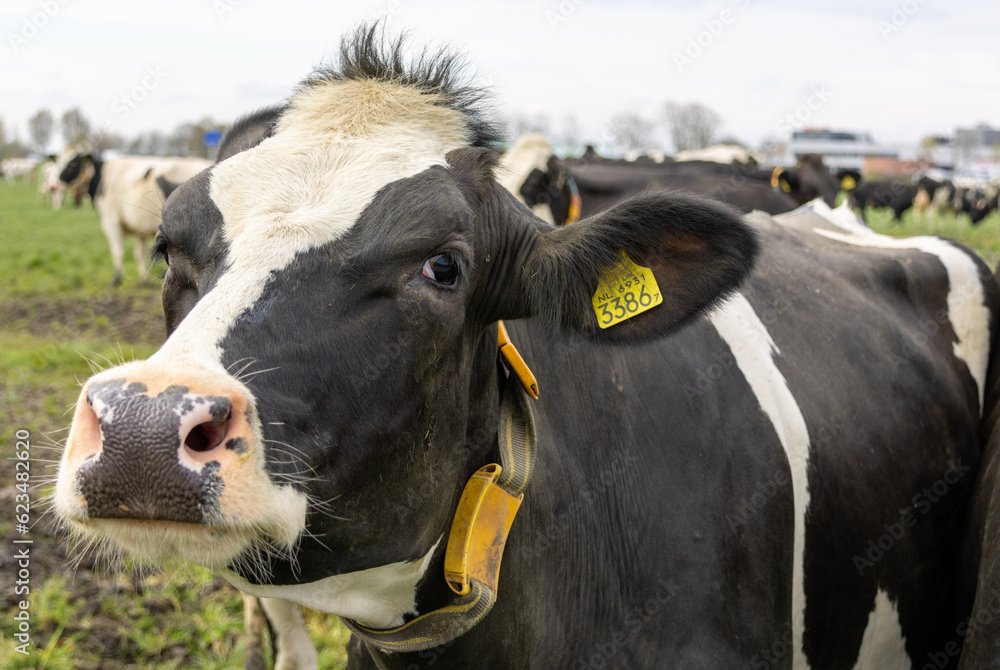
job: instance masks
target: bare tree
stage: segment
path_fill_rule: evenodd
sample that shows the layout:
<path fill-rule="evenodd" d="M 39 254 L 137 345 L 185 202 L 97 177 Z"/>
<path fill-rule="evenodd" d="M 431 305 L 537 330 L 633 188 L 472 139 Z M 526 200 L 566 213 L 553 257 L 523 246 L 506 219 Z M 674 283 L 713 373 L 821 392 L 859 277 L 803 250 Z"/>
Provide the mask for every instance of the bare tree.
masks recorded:
<path fill-rule="evenodd" d="M 651 142 L 655 125 L 637 113 L 626 112 L 615 115 L 609 123 L 608 129 L 614 141 L 627 151 L 648 149 Z"/>
<path fill-rule="evenodd" d="M 580 138 L 581 132 L 579 124 L 575 116 L 570 114 L 564 118 L 561 129 L 559 140 L 569 151 L 576 151 L 580 144 Z"/>
<path fill-rule="evenodd" d="M 2 119 L 0 119 L 0 158 L 19 158 L 28 156 L 28 148 L 19 141 L 16 130 L 10 140 L 8 140 L 7 132 Z"/>
<path fill-rule="evenodd" d="M 67 145 L 77 145 L 83 143 L 88 139 L 91 130 L 89 122 L 78 107 L 65 111 L 61 118 L 61 128 L 63 139 Z"/>
<path fill-rule="evenodd" d="M 48 109 L 42 109 L 29 119 L 29 130 L 32 142 L 35 148 L 38 153 L 45 153 L 52 135 L 55 123 L 54 119 L 51 113 Z"/>
<path fill-rule="evenodd" d="M 100 130 L 89 139 L 89 148 L 91 152 L 99 155 L 104 152 L 110 150 L 121 150 L 125 148 L 126 142 L 124 138 L 120 135 L 110 133 L 104 130 Z"/>
<path fill-rule="evenodd" d="M 699 103 L 682 104 L 667 102 L 664 109 L 664 114 L 674 147 L 675 152 L 684 150 L 704 148 L 710 145 L 722 121 L 721 117 L 711 109 Z"/>
<path fill-rule="evenodd" d="M 129 154 L 138 155 L 166 155 L 168 144 L 167 138 L 160 131 L 149 131 L 145 133 L 141 133 L 135 137 L 126 145 L 126 149 Z"/>

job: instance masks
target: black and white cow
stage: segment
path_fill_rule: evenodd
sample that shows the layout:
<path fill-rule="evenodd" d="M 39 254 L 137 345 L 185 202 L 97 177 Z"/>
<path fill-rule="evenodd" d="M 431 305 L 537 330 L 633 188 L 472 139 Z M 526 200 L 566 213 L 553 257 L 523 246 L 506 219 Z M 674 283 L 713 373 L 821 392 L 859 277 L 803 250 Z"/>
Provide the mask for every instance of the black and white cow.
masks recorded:
<path fill-rule="evenodd" d="M 121 284 L 125 235 L 136 236 L 135 257 L 141 281 L 146 279 L 149 245 L 156 232 L 163 202 L 178 185 L 211 165 L 210 161 L 198 158 L 162 158 L 146 156 L 127 156 L 104 161 L 90 154 L 77 154 L 66 165 L 59 178 L 69 188 L 89 174 L 88 191 L 100 219 L 102 229 L 109 244 L 114 270 L 113 285 Z"/>
<path fill-rule="evenodd" d="M 852 207 L 858 210 L 863 220 L 867 221 L 866 208 L 890 208 L 893 212 L 894 223 L 902 223 L 902 216 L 904 212 L 912 207 L 917 193 L 917 187 L 897 179 L 890 179 L 885 181 L 867 180 L 850 190 L 848 199 Z"/>
<path fill-rule="evenodd" d="M 837 197 L 844 183 L 842 177 L 846 175 L 843 173 L 835 177 L 830 171 L 819 154 L 807 153 L 798 157 L 793 168 L 777 168 L 772 175 L 772 185 L 791 196 L 798 204 L 804 204 L 818 197 L 823 199 L 829 207 L 835 206 Z"/>
<path fill-rule="evenodd" d="M 314 73 L 284 105 L 241 120 L 222 144 L 219 163 L 180 187 L 165 205 L 156 248 L 170 263 L 162 292 L 170 337 L 156 355 L 96 374 L 83 387 L 61 463 L 54 500 L 59 516 L 77 532 L 154 561 L 176 555 L 206 565 L 251 595 L 289 600 L 347 618 L 371 643 L 350 645 L 351 668 L 648 668 L 652 667 L 907 668 L 955 640 L 957 539 L 978 459 L 977 428 L 998 294 L 987 269 L 969 252 L 939 238 L 891 239 L 867 231 L 849 211 L 814 203 L 778 219 L 759 213 L 743 218 L 723 204 L 692 196 L 647 193 L 565 228 L 546 225 L 494 181 L 494 133 L 477 105 L 479 93 L 458 83 L 447 54 L 404 69 L 399 42 L 382 43 L 374 29 L 363 29 L 344 43 L 339 67 Z M 542 387 L 533 409 L 535 467 L 503 555 L 496 600 L 456 600 L 443 569 L 447 538 L 466 481 L 487 464 L 511 462 L 512 417 L 501 424 L 501 396 L 524 396 L 497 364 L 497 320 L 503 318 Z M 464 635 L 450 625 L 420 641 L 407 631 L 437 616 L 471 623 Z M 495 567 L 503 530 L 486 521 L 482 539 Z M 658 296 L 662 303 L 606 329 L 606 322 Z M 649 273 L 620 274 L 622 254 Z M 388 629 L 410 652 L 378 636 Z"/>
<path fill-rule="evenodd" d="M 966 599 L 961 609 L 969 613 L 968 618 L 957 623 L 956 632 L 963 640 L 960 670 L 977 670 L 985 668 L 1000 668 L 1000 563 L 996 560 L 1000 552 L 1000 350 L 994 342 L 986 388 L 987 392 L 981 432 L 984 444 L 981 466 L 977 478 L 964 541 L 963 559 L 959 572 L 959 587 Z M 957 650 L 953 647 L 938 651 L 952 658 L 958 655 Z"/>
<path fill-rule="evenodd" d="M 570 199 L 574 195 L 579 197 L 581 215 L 585 217 L 601 212 L 630 197 L 651 189 L 666 189 L 703 195 L 727 204 L 745 213 L 758 210 L 773 214 L 791 211 L 798 203 L 789 196 L 774 190 L 769 185 L 770 174 L 748 166 L 727 165 L 705 161 L 696 161 L 656 164 L 652 162 L 641 164 L 624 161 L 603 160 L 599 161 L 565 160 L 552 157 L 544 170 L 531 171 L 520 191 L 528 204 L 549 203 L 557 222 L 561 222 L 556 212 L 568 212 Z"/>

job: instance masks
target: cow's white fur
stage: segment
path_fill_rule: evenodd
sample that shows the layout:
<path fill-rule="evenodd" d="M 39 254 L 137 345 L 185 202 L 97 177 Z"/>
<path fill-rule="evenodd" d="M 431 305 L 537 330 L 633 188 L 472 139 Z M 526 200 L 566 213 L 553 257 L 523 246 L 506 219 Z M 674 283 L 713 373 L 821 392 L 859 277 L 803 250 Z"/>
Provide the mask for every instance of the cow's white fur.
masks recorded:
<path fill-rule="evenodd" d="M 781 354 L 762 321 L 757 316 L 749 302 L 742 294 L 737 294 L 711 315 L 712 324 L 729 347 L 740 370 L 746 379 L 775 430 L 788 459 L 792 478 L 794 501 L 793 579 L 792 590 L 792 627 L 794 644 L 793 663 L 796 669 L 807 667 L 802 649 L 805 605 L 804 576 L 805 523 L 810 498 L 807 475 L 809 451 L 809 437 L 806 423 L 785 379 L 775 363 L 774 356 Z"/>
<path fill-rule="evenodd" d="M 316 670 L 318 666 L 317 654 L 308 633 L 300 606 L 286 600 L 269 598 L 261 598 L 260 603 L 275 633 L 276 643 L 274 670 Z"/>
<path fill-rule="evenodd" d="M 912 663 L 905 649 L 905 642 L 896 607 L 884 590 L 879 589 L 867 624 L 854 670 L 863 670 L 876 667 L 880 670 L 910 670 Z"/>
<path fill-rule="evenodd" d="M 856 246 L 901 250 L 912 249 L 936 256 L 945 268 L 949 277 L 948 318 L 957 337 L 953 347 L 955 356 L 965 363 L 978 388 L 980 407 L 982 409 L 986 372 L 990 346 L 990 314 L 976 263 L 968 254 L 947 241 L 934 237 L 894 238 L 878 234 L 858 222 L 854 214 L 844 205 L 832 211 L 822 201 L 810 203 L 815 211 L 837 225 L 846 229 L 844 233 L 822 229 L 814 229 L 817 234 L 830 239 Z"/>
<path fill-rule="evenodd" d="M 232 571 L 223 571 L 222 575 L 241 591 L 262 598 L 276 598 L 296 603 L 318 610 L 353 619 L 365 625 L 377 628 L 387 628 L 403 625 L 404 615 L 416 613 L 416 587 L 423 577 L 440 542 L 441 537 L 421 559 L 394 563 L 356 572 L 331 576 L 314 582 L 291 585 L 253 585 Z"/>
<path fill-rule="evenodd" d="M 537 169 L 543 172 L 547 170 L 547 162 L 552 153 L 552 145 L 544 135 L 537 133 L 529 133 L 519 137 L 501 157 L 496 173 L 497 182 L 513 194 L 521 203 L 525 202 L 519 191 L 532 170 Z M 532 208 L 533 213 L 554 226 L 554 219 L 550 207 L 545 204 L 538 204 Z"/>

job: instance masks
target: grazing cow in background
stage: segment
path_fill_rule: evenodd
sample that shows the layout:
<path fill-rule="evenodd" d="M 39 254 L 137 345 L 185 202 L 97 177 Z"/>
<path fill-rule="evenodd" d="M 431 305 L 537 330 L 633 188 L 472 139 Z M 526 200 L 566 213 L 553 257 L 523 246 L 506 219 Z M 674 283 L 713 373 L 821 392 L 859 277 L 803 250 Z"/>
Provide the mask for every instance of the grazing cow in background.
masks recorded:
<path fill-rule="evenodd" d="M 759 160 L 744 147 L 731 144 L 717 144 L 705 148 L 679 151 L 674 157 L 676 162 L 699 161 L 704 161 L 730 165 L 735 164 L 750 167 L 757 167 Z"/>
<path fill-rule="evenodd" d="M 210 161 L 198 158 L 163 158 L 139 156 L 117 158 L 103 162 L 89 154 L 77 154 L 67 164 L 59 177 L 69 187 L 81 180 L 81 175 L 90 174 L 88 189 L 110 247 L 114 271 L 113 285 L 120 285 L 122 278 L 122 262 L 125 235 L 136 235 L 135 257 L 141 280 L 146 281 L 149 244 L 155 235 L 160 221 L 161 206 L 166 198 L 178 185 L 211 165 Z"/>
<path fill-rule="evenodd" d="M 765 180 L 769 174 L 762 178 L 754 168 L 699 161 L 658 164 L 642 164 L 610 160 L 588 161 L 557 158 L 551 155 L 544 170 L 536 169 L 530 173 L 519 191 L 528 206 L 549 205 L 555 222 L 561 224 L 569 218 L 596 214 L 634 195 L 650 189 L 668 189 L 705 195 L 726 203 L 744 212 L 759 210 L 771 213 L 789 212 L 797 203 L 790 197 L 772 190 Z M 573 204 L 577 199 L 580 204 L 578 210 Z"/>
<path fill-rule="evenodd" d="M 234 137 L 258 137 L 258 144 L 223 141 L 217 164 L 175 190 L 164 208 L 156 249 L 169 261 L 162 294 L 169 339 L 153 357 L 103 371 L 84 384 L 61 462 L 53 503 L 61 520 L 90 539 L 157 561 L 177 555 L 208 566 L 251 595 L 292 601 L 341 616 L 353 632 L 350 668 L 561 668 L 740 667 L 910 667 L 955 640 L 957 541 L 980 451 L 976 433 L 998 297 L 988 269 L 969 251 L 937 238 L 891 239 L 867 231 L 847 209 L 831 210 L 820 200 L 783 216 L 741 215 L 719 202 L 680 193 L 647 192 L 567 227 L 547 226 L 494 180 L 496 134 L 477 105 L 482 93 L 458 82 L 447 53 L 404 69 L 401 42 L 385 43 L 368 27 L 344 42 L 338 67 L 313 73 L 284 105 L 241 120 Z M 542 392 L 507 343 L 500 318 L 538 378 Z M 918 496 L 945 477 L 950 488 L 932 504 Z"/>
<path fill-rule="evenodd" d="M 0 173 L 8 184 L 13 184 L 17 178 L 22 178 L 30 180 L 33 174 L 37 161 L 31 158 L 11 158 L 0 161 Z"/>
<path fill-rule="evenodd" d="M 38 192 L 41 199 L 49 202 L 55 211 L 60 209 L 66 192 L 66 186 L 59 178 L 62 168 L 57 162 L 57 156 L 51 156 L 39 167 L 38 180 Z"/>
<path fill-rule="evenodd" d="M 866 180 L 849 191 L 849 200 L 851 207 L 859 211 L 861 217 L 867 224 L 866 208 L 892 208 L 894 221 L 902 224 L 902 214 L 913 205 L 914 200 L 917 190 L 915 186 L 896 179 L 882 181 Z"/>
<path fill-rule="evenodd" d="M 921 220 L 927 221 L 928 215 L 931 214 L 930 223 L 932 230 L 936 225 L 936 216 L 933 212 L 934 200 L 938 190 L 946 188 L 951 182 L 939 181 L 927 176 L 921 176 L 917 182 L 916 187 L 916 192 L 913 199 L 914 221 L 917 222 Z"/>
<path fill-rule="evenodd" d="M 39 192 L 42 197 L 51 201 L 54 209 L 60 209 L 66 194 L 70 193 L 73 197 L 74 206 L 79 207 L 85 195 L 93 195 L 88 192 L 95 173 L 93 160 L 81 160 L 79 170 L 75 172 L 75 176 L 69 183 L 62 181 L 62 175 L 71 161 L 81 153 L 77 147 L 68 147 L 58 156 L 50 156 L 40 171 Z"/>
<path fill-rule="evenodd" d="M 521 202 L 527 202 L 521 192 L 526 181 L 533 172 L 546 172 L 549 159 L 553 156 L 551 143 L 541 133 L 529 133 L 519 137 L 501 157 L 497 172 L 497 181 Z M 556 224 L 549 201 L 537 195 L 530 206 L 533 212 L 548 223 Z M 544 192 L 549 192 L 547 187 Z"/>
<path fill-rule="evenodd" d="M 981 223 L 996 207 L 996 187 L 988 184 L 974 184 L 961 189 L 955 198 L 960 198 L 961 210 L 969 216 L 971 224 L 975 226 Z"/>

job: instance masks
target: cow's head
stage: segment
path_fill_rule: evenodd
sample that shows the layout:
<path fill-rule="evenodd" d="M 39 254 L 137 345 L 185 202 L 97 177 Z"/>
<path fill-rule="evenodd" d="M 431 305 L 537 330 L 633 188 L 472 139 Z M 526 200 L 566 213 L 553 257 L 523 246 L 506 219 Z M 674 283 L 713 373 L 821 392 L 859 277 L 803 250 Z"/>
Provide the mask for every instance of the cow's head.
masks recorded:
<path fill-rule="evenodd" d="M 60 173 L 59 179 L 68 185 L 72 185 L 81 181 L 81 178 L 93 169 L 94 156 L 89 153 L 77 153 L 70 158 Z"/>
<path fill-rule="evenodd" d="M 822 198 L 831 207 L 835 206 L 836 197 L 841 189 L 841 183 L 829 171 L 818 154 L 803 154 L 797 160 L 795 167 L 789 170 L 777 169 L 773 175 L 772 184 L 779 187 L 796 200 L 800 204 L 804 204 L 818 197 Z"/>
<path fill-rule="evenodd" d="M 301 85 L 286 105 L 246 117 L 230 131 L 215 166 L 177 189 L 164 206 L 157 247 L 169 264 L 162 289 L 169 339 L 152 358 L 106 370 L 87 381 L 80 396 L 60 468 L 55 499 L 59 515 L 79 532 L 151 560 L 180 556 L 219 570 L 252 593 L 256 585 L 301 585 L 263 593 L 290 598 L 376 626 L 391 626 L 419 607 L 415 591 L 444 583 L 429 566 L 438 564 L 458 497 L 471 472 L 495 460 L 497 417 L 496 320 L 534 317 L 609 342 L 664 336 L 734 290 L 749 270 L 756 248 L 755 236 L 733 211 L 720 204 L 691 197 L 648 194 L 565 229 L 546 226 L 493 180 L 493 132 L 483 119 L 475 90 L 456 85 L 450 57 L 433 58 L 404 71 L 398 43 L 384 47 L 369 29 L 346 42 L 338 69 L 319 72 Z M 601 330 L 591 302 L 602 272 L 618 262 L 620 250 L 655 273 L 664 303 L 610 330 Z"/>
<path fill-rule="evenodd" d="M 546 205 L 550 208 L 555 224 L 560 225 L 574 222 L 579 216 L 580 205 L 578 192 L 571 174 L 563 161 L 553 155 L 548 158 L 545 171 L 536 168 L 531 171 L 518 191 L 528 206 Z"/>

